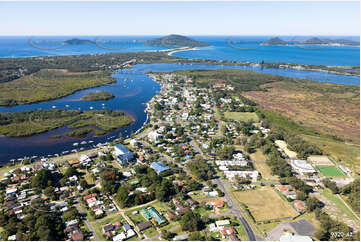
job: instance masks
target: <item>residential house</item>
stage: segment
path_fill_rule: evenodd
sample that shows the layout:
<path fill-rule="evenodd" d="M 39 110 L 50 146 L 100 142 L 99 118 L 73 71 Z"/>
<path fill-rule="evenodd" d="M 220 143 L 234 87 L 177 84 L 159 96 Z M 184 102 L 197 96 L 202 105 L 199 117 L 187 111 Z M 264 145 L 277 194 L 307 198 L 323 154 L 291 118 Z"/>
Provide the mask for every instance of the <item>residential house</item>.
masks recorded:
<path fill-rule="evenodd" d="M 159 174 L 165 171 L 169 170 L 169 167 L 165 165 L 161 162 L 152 162 L 150 166 L 152 168 L 156 171 L 157 174 Z"/>
<path fill-rule="evenodd" d="M 146 221 L 148 222 L 144 222 L 137 224 L 137 228 L 139 231 L 143 231 L 151 227 L 152 225 L 150 221 Z"/>
<path fill-rule="evenodd" d="M 125 165 L 133 161 L 134 161 L 134 156 L 132 152 L 127 148 L 123 145 L 119 144 L 116 144 L 114 147 L 114 153 L 117 158 L 117 160 L 121 165 Z"/>

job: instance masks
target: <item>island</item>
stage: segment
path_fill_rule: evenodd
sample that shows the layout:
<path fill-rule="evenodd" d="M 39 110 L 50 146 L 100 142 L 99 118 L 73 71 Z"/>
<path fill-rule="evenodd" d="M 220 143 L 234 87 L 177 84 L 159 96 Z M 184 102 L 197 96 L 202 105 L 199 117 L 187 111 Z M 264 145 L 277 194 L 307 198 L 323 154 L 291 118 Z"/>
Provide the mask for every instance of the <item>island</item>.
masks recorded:
<path fill-rule="evenodd" d="M 92 92 L 88 94 L 85 96 L 81 97 L 82 100 L 90 101 L 107 100 L 111 99 L 115 97 L 112 93 L 105 91 L 102 91 L 98 92 Z"/>
<path fill-rule="evenodd" d="M 271 38 L 268 40 L 261 43 L 261 45 L 266 45 L 264 46 L 271 45 L 286 45 L 289 43 L 283 40 L 278 37 L 274 37 L 276 38 Z"/>
<path fill-rule="evenodd" d="M 82 39 L 75 38 L 68 40 L 67 40 L 63 42 L 62 43 L 66 45 L 75 45 L 90 44 L 95 44 L 95 41 L 90 40 L 86 39 Z"/>
<path fill-rule="evenodd" d="M 359 42 L 351 40 L 343 39 L 330 39 L 313 37 L 309 39 L 300 41 L 296 40 L 287 41 L 283 40 L 278 37 L 275 37 L 261 43 L 261 45 L 322 45 L 343 46 L 345 45 L 350 46 L 359 46 L 360 44 Z"/>
<path fill-rule="evenodd" d="M 49 110 L 37 110 L 7 113 L 0 113 L 0 136 L 15 137 L 24 137 L 42 133 L 62 127 L 67 125 L 67 128 L 72 129 L 65 135 L 73 137 L 83 137 L 91 133 L 95 134 L 97 136 L 105 134 L 111 131 L 131 124 L 133 120 L 131 117 L 120 111 L 110 110 L 102 110 L 86 111 L 74 110 L 53 109 Z"/>
<path fill-rule="evenodd" d="M 197 41 L 185 36 L 172 34 L 167 36 L 146 41 L 145 44 L 155 46 L 170 46 L 189 47 L 205 47 L 210 45 L 204 42 L 198 41 Z"/>
<path fill-rule="evenodd" d="M 304 41 L 300 41 L 301 44 L 321 45 L 342 45 L 359 46 L 360 44 L 360 43 L 355 41 L 344 39 L 334 39 L 336 40 L 328 39 L 322 39 L 314 37 Z"/>

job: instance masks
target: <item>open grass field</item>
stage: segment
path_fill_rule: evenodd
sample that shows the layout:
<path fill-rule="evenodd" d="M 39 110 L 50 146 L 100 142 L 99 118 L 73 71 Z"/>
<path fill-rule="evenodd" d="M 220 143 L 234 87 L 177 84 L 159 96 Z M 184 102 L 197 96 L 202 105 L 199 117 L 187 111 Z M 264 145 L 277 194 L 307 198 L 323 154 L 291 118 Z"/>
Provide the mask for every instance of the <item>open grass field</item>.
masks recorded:
<path fill-rule="evenodd" d="M 327 138 L 320 137 L 307 135 L 302 135 L 302 138 L 309 142 L 318 146 L 324 153 L 329 154 L 336 160 L 342 160 L 341 164 L 346 166 L 355 172 L 360 173 L 360 146 L 355 144 L 348 143 L 337 141 Z"/>
<path fill-rule="evenodd" d="M 327 177 L 341 177 L 346 176 L 341 170 L 334 166 L 316 166 L 315 168 L 321 172 L 322 174 L 323 175 Z"/>
<path fill-rule="evenodd" d="M 270 167 L 266 164 L 267 157 L 265 157 L 265 156 L 259 148 L 256 152 L 251 154 L 250 156 L 251 160 L 255 163 L 253 163 L 257 171 L 258 170 L 261 174 L 263 179 L 268 180 L 273 180 L 277 179 L 277 176 L 272 175 Z"/>
<path fill-rule="evenodd" d="M 282 199 L 273 188 L 269 187 L 261 187 L 261 188 L 254 190 L 235 192 L 234 191 L 234 195 L 239 202 L 246 205 L 257 222 L 277 219 L 288 218 L 292 218 L 298 215 L 298 212 L 287 202 Z"/>
<path fill-rule="evenodd" d="M 242 121 L 246 122 L 251 120 L 255 121 L 259 121 L 259 119 L 256 113 L 252 112 L 230 112 L 226 111 L 228 112 L 224 112 L 224 116 L 226 119 L 230 119 L 238 121 Z"/>
<path fill-rule="evenodd" d="M 326 134 L 335 135 L 349 142 L 357 144 L 360 142 L 360 92 L 359 87 L 348 85 L 342 85 L 307 81 L 295 82 L 284 81 L 282 82 L 273 82 L 260 86 L 268 90 L 267 92 L 261 91 L 252 91 L 244 93 L 244 96 L 251 99 L 263 107 L 264 109 L 273 111 L 303 126 L 309 127 Z"/>

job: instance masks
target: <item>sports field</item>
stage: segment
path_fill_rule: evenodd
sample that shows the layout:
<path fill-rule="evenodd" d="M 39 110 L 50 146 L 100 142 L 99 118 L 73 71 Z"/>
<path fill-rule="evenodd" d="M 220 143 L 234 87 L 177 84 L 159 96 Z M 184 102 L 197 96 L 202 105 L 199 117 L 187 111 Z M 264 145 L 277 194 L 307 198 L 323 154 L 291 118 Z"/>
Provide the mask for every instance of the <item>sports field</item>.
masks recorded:
<path fill-rule="evenodd" d="M 238 121 L 242 121 L 246 122 L 251 120 L 255 121 L 259 121 L 259 119 L 256 113 L 254 112 L 224 112 L 224 116 L 225 118 L 234 120 Z"/>
<path fill-rule="evenodd" d="M 327 177 L 341 177 L 346 175 L 341 171 L 341 170 L 334 166 L 316 166 L 316 170 L 317 168 L 322 174 L 323 175 Z"/>
<path fill-rule="evenodd" d="M 309 156 L 308 159 L 311 163 L 317 166 L 333 166 L 334 164 L 329 158 L 328 156 L 312 155 L 313 156 Z"/>
<path fill-rule="evenodd" d="M 238 191 L 233 193 L 237 200 L 242 203 L 246 205 L 254 218 L 257 222 L 262 221 L 285 218 L 292 218 L 298 215 L 298 212 L 287 202 L 281 198 L 273 188 L 269 187 L 264 187 L 254 190 L 242 191 Z"/>

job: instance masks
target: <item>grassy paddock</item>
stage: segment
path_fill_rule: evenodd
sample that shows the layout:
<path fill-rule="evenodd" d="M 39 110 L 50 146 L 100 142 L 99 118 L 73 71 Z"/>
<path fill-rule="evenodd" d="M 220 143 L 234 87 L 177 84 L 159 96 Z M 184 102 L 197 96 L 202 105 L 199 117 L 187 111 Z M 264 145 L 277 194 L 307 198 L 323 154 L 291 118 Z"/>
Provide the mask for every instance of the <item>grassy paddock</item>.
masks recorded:
<path fill-rule="evenodd" d="M 252 161 L 253 160 L 254 161 L 254 165 L 257 171 L 258 170 L 261 174 L 263 179 L 269 180 L 273 180 L 277 179 L 277 176 L 272 175 L 270 167 L 266 164 L 267 157 L 265 157 L 265 156 L 259 148 L 254 154 L 253 152 L 250 156 Z"/>
<path fill-rule="evenodd" d="M 256 113 L 254 112 L 230 112 L 226 111 L 228 112 L 224 112 L 224 115 L 226 119 L 230 119 L 238 121 L 242 121 L 246 122 L 251 120 L 255 121 L 259 121 L 259 119 Z"/>
<path fill-rule="evenodd" d="M 297 216 L 298 212 L 287 202 L 281 199 L 279 195 L 270 187 L 262 187 L 262 188 L 255 190 L 236 192 L 234 194 L 238 201 L 246 205 L 257 222 L 286 218 L 292 218 Z"/>

